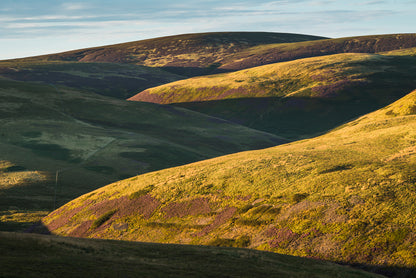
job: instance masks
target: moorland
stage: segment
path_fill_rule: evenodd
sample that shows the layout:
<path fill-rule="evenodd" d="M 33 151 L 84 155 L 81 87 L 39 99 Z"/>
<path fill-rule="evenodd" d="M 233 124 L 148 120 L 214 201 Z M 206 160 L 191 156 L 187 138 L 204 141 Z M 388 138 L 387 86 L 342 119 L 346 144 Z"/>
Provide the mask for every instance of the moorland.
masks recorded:
<path fill-rule="evenodd" d="M 0 275 L 7 277 L 32 277 L 60 271 L 61 277 L 82 276 L 92 267 L 97 277 L 135 276 L 139 273 L 152 277 L 184 277 L 198 275 L 209 277 L 273 276 L 278 277 L 413 277 L 416 273 L 415 194 L 416 179 L 416 34 L 396 34 L 332 39 L 306 35 L 275 33 L 236 32 L 188 34 L 12 60 L 0 61 L 0 201 L 0 244 L 7 252 L 1 255 L 8 267 L 2 269 Z M 97 259 L 109 267 L 97 269 Z"/>

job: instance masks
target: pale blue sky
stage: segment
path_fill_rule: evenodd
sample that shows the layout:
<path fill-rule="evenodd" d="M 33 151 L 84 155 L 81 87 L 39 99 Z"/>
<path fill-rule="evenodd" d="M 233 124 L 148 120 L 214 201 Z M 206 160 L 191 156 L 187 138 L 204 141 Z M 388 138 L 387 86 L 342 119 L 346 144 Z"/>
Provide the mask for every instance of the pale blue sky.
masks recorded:
<path fill-rule="evenodd" d="M 0 0 L 0 59 L 31 56 L 89 47 L 125 42 L 176 34 L 218 31 L 263 31 L 308 34 L 332 37 L 339 37 L 375 34 L 404 33 L 416 33 L 416 0 L 367 0 L 362 1 L 352 0 L 348 1 L 342 0 L 248 0 L 244 1 L 228 0 L 206 0 L 202 1 L 188 0 L 173 1 L 161 0 L 142 1 L 124 0 L 90 0 L 76 1 L 54 0 Z"/>

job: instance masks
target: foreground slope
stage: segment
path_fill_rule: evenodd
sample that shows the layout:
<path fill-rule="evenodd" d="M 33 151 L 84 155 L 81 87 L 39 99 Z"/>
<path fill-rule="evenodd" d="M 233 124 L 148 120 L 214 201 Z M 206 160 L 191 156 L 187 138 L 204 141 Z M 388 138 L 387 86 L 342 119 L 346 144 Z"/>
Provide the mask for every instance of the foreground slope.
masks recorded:
<path fill-rule="evenodd" d="M 151 102 L 165 104 L 172 104 L 226 119 L 254 128 L 277 134 L 292 139 L 297 139 L 325 131 L 351 119 L 382 107 L 401 97 L 414 88 L 416 80 L 416 57 L 409 55 L 390 55 L 368 54 L 341 54 L 310 58 L 262 66 L 230 73 L 191 78 L 147 89 L 128 100 Z"/>
<path fill-rule="evenodd" d="M 306 256 L 352 264 L 369 264 L 379 266 L 398 266 L 416 268 L 415 222 L 416 216 L 416 90 L 391 105 L 353 121 L 323 136 L 257 151 L 244 152 L 142 175 L 112 184 L 85 195 L 69 203 L 52 213 L 42 221 L 54 234 L 74 236 L 173 243 L 205 244 L 251 248 L 301 256 Z"/>
<path fill-rule="evenodd" d="M 275 136 L 249 129 L 218 119 L 183 109 L 144 103 L 132 103 L 66 88 L 26 82 L 0 80 L 0 193 L 1 229 L 5 222 L 16 222 L 18 227 L 22 221 L 14 217 L 19 215 L 29 220 L 28 210 L 39 216 L 39 211 L 50 211 L 57 205 L 62 204 L 89 191 L 114 181 L 142 173 L 179 165 L 238 151 L 273 146 L 283 141 Z"/>
<path fill-rule="evenodd" d="M 9 233 L 0 232 L 0 248 L 7 251 L 0 254 L 2 265 L 0 272 L 0 277 L 130 277 L 286 277 L 331 278 L 341 275 L 346 278 L 383 277 L 354 269 L 320 261 L 251 250 L 198 246 L 166 245 L 158 244 L 64 238 L 49 236 Z"/>

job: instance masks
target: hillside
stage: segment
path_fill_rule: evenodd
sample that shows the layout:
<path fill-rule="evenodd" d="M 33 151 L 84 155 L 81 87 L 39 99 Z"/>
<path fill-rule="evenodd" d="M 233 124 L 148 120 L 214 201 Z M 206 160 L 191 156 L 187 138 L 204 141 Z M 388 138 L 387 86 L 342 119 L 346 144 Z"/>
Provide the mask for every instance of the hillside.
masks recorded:
<path fill-rule="evenodd" d="M 202 33 L 178 35 L 99 47 L 78 50 L 55 54 L 21 59 L 11 60 L 11 62 L 17 62 L 26 61 L 30 62 L 37 61 L 58 61 L 99 62 L 123 64 L 133 64 L 151 67 L 161 67 L 177 74 L 193 76 L 210 73 L 218 67 L 221 61 L 243 50 L 254 46 L 277 43 L 287 43 L 323 39 L 323 37 L 296 34 L 257 32 L 219 32 L 215 33 Z"/>
<path fill-rule="evenodd" d="M 74 198 L 110 182 L 139 174 L 244 150 L 269 147 L 286 141 L 273 135 L 246 128 L 226 121 L 183 109 L 146 103 L 133 103 L 67 88 L 26 82 L 0 80 L 0 154 L 0 229 L 8 229 L 21 228 L 31 222 L 38 220 L 57 205 L 61 205 Z M 53 202 L 56 194 L 57 201 Z"/>
<path fill-rule="evenodd" d="M 340 275 L 346 278 L 384 277 L 345 267 L 320 261 L 251 250 L 213 247 L 175 245 L 164 245 L 158 244 L 64 238 L 60 237 L 9 233 L 0 232 L 0 248 L 7 251 L 0 254 L 2 265 L 0 272 L 1 277 L 100 277 L 224 277 L 262 277 L 315 278 L 330 278 Z"/>
<path fill-rule="evenodd" d="M 310 137 L 328 130 L 354 118 L 387 105 L 401 97 L 414 88 L 416 80 L 416 57 L 411 55 L 396 54 L 354 54 L 350 53 L 308 58 L 262 66 L 234 72 L 186 79 L 148 89 L 130 98 L 129 100 L 171 104 L 229 120 L 253 128 L 277 134 L 294 140 L 306 137 Z"/>
<path fill-rule="evenodd" d="M 384 273 L 395 276 L 394 267 L 402 267 L 401 277 L 412 277 L 416 263 L 415 227 L 416 199 L 415 187 L 416 165 L 416 90 L 396 102 L 375 112 L 361 117 L 323 136 L 257 151 L 243 152 L 182 166 L 149 173 L 114 183 L 87 194 L 65 205 L 44 218 L 43 222 L 49 230 L 58 235 L 170 243 L 180 243 L 243 247 L 352 264 L 360 264 L 384 269 Z"/>

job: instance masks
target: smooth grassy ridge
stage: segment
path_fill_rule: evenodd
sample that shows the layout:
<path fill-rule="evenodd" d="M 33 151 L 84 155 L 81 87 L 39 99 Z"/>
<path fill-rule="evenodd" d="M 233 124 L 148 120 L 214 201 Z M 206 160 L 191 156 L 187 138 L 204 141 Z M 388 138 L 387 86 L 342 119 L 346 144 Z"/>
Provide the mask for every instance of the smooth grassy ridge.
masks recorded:
<path fill-rule="evenodd" d="M 153 67 L 163 67 L 175 73 L 192 76 L 210 73 L 221 65 L 220 61 L 241 51 L 253 46 L 277 43 L 284 43 L 305 41 L 323 39 L 323 37 L 305 35 L 282 33 L 252 32 L 219 32 L 215 33 L 203 33 L 179 35 L 119 44 L 72 51 L 57 54 L 47 55 L 16 60 L 12 60 L 12 62 L 28 61 L 69 61 L 92 62 L 123 63 L 135 64 Z"/>
<path fill-rule="evenodd" d="M 392 53 L 387 55 L 371 54 L 340 54 L 303 59 L 252 68 L 231 73 L 192 78 L 171 83 L 148 89 L 129 99 L 175 105 L 226 119 L 257 129 L 277 134 L 294 140 L 312 136 L 324 132 L 356 117 L 375 110 L 389 104 L 414 88 L 416 77 L 416 57 L 409 55 L 405 56 Z"/>
<path fill-rule="evenodd" d="M 0 257 L 2 264 L 0 271 L 0 277 L 119 277 L 265 277 L 322 278 L 343 277 L 347 278 L 372 277 L 384 277 L 347 267 L 321 261 L 252 250 L 199 246 L 169 245 L 115 241 L 77 239 L 37 235 L 0 232 L 0 248 L 8 252 L 1 252 Z"/>
<path fill-rule="evenodd" d="M 415 222 L 416 216 L 416 90 L 405 97 L 387 107 L 359 118 L 323 136 L 257 151 L 244 152 L 142 175 L 112 184 L 85 195 L 67 204 L 43 219 L 43 223 L 55 234 L 88 237 L 169 243 L 182 243 L 240 247 L 245 247 L 299 256 L 312 257 L 351 264 L 363 264 L 381 267 L 416 268 Z M 91 224 L 102 215 L 115 208 L 116 213 L 94 230 Z"/>
<path fill-rule="evenodd" d="M 253 130 L 222 120 L 183 109 L 144 103 L 132 103 L 64 87 L 6 80 L 0 80 L 0 205 L 1 229 L 20 229 L 29 223 L 32 215 L 38 220 L 47 212 L 87 192 L 111 182 L 147 172 L 184 164 L 243 150 L 268 147 L 285 142 L 273 135 Z"/>

